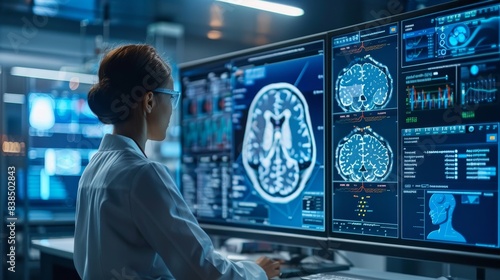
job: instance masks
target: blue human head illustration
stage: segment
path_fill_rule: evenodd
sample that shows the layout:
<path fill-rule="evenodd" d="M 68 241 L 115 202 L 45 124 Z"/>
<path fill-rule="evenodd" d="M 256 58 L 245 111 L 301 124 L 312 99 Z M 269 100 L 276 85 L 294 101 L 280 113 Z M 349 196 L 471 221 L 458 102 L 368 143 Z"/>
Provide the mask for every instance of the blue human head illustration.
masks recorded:
<path fill-rule="evenodd" d="M 452 224 L 453 212 L 456 206 L 456 201 L 453 194 L 445 193 L 434 193 L 429 200 L 429 206 L 430 210 L 429 214 L 431 218 L 433 225 L 438 225 L 439 229 L 433 231 L 428 234 L 427 239 L 441 240 L 445 241 L 456 242 L 466 242 L 465 238 L 458 232 L 454 229 Z"/>

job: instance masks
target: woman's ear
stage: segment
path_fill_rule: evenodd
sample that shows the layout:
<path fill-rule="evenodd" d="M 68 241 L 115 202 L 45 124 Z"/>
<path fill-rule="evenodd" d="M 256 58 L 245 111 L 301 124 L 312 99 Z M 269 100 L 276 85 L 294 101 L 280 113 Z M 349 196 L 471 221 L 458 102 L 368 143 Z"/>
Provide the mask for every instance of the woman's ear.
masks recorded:
<path fill-rule="evenodd" d="M 155 105 L 155 100 L 153 92 L 149 91 L 145 93 L 142 104 L 143 108 L 143 111 L 147 113 L 151 113 Z"/>

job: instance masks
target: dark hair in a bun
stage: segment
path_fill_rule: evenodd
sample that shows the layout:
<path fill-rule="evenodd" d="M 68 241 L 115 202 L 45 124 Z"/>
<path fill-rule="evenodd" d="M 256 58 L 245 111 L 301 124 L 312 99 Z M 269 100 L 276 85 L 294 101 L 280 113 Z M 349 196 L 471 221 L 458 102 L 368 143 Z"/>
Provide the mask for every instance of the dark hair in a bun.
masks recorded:
<path fill-rule="evenodd" d="M 106 54 L 101 61 L 98 74 L 99 82 L 90 89 L 88 95 L 88 104 L 93 113 L 98 117 L 100 121 L 106 124 L 115 124 L 126 120 L 130 116 L 130 111 L 142 98 L 145 93 L 163 85 L 170 79 L 171 73 L 171 68 L 158 54 L 154 48 L 148 45 L 140 44 L 133 44 L 115 48 Z"/>

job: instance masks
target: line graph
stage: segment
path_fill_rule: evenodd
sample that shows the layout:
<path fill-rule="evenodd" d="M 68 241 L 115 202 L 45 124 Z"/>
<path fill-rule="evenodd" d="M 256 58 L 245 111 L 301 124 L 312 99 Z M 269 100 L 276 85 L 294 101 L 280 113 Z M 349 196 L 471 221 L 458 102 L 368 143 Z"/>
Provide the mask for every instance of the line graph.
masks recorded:
<path fill-rule="evenodd" d="M 387 188 L 373 187 L 365 187 L 365 183 L 363 182 L 359 184 L 351 184 L 348 186 L 343 186 L 336 188 L 336 192 L 358 193 L 375 194 L 379 193 L 383 193 L 387 191 Z"/>
<path fill-rule="evenodd" d="M 336 125 L 341 124 L 351 124 L 363 122 L 376 122 L 384 120 L 391 117 L 392 116 L 385 111 L 378 111 L 376 112 L 368 112 L 354 113 L 340 116 L 335 118 L 335 123 Z"/>
<path fill-rule="evenodd" d="M 498 89 L 496 87 L 496 78 L 492 78 L 488 79 L 484 79 L 471 82 L 461 82 L 461 105 L 463 106 L 479 104 L 493 103 L 496 102 Z"/>

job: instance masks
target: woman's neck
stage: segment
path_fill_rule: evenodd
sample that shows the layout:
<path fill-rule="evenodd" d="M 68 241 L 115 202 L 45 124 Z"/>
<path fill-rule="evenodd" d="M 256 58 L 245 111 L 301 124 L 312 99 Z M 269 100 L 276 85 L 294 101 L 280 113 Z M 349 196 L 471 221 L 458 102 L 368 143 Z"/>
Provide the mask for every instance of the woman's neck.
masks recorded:
<path fill-rule="evenodd" d="M 135 122 L 133 118 L 127 121 L 117 124 L 115 124 L 113 130 L 113 134 L 125 136 L 130 138 L 135 141 L 145 155 L 145 146 L 147 139 L 147 134 L 146 127 L 145 123 L 141 120 L 136 120 Z"/>

